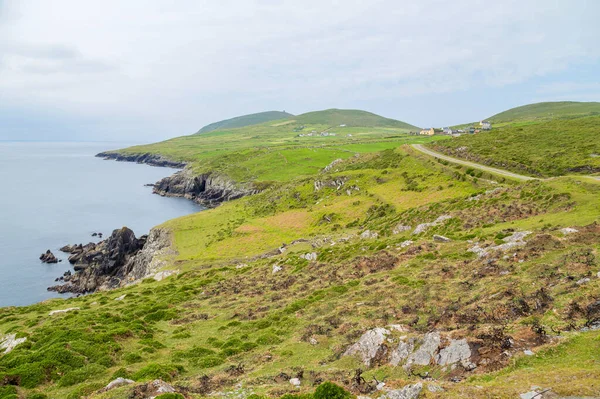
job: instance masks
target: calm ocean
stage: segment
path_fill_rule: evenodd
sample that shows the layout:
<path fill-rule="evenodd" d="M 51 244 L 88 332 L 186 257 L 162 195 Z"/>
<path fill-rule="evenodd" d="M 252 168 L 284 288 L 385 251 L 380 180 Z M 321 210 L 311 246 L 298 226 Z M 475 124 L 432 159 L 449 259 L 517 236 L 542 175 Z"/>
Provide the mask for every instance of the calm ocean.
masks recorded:
<path fill-rule="evenodd" d="M 144 186 L 171 174 L 175 170 L 131 163 L 108 161 L 93 157 L 96 153 L 127 146 L 121 143 L 42 143 L 0 142 L 0 306 L 25 305 L 60 295 L 46 291 L 47 287 L 54 284 L 54 279 L 70 268 L 66 255 L 57 250 L 67 243 L 86 243 L 94 240 L 91 232 L 102 232 L 106 238 L 114 229 L 124 226 L 130 227 L 138 235 L 147 234 L 150 228 L 172 218 L 199 211 L 201 207 L 185 199 L 167 198 L 153 195 L 151 187 Z M 52 265 L 42 264 L 38 259 L 39 255 L 50 248 L 64 262 Z"/>

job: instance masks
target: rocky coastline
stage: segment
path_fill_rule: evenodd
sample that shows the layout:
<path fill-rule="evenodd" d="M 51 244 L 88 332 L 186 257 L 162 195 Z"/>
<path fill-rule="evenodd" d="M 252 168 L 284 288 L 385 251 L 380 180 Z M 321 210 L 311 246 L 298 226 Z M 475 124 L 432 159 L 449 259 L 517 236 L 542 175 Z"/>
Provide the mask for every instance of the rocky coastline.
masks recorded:
<path fill-rule="evenodd" d="M 132 162 L 150 165 L 160 167 L 167 167 L 179 169 L 183 169 L 186 165 L 186 162 L 174 161 L 160 155 L 147 153 L 133 154 L 124 154 L 113 152 L 101 152 L 95 156 L 107 160 L 113 160 L 123 162 Z"/>
<path fill-rule="evenodd" d="M 206 207 L 214 207 L 222 203 L 260 192 L 253 184 L 241 184 L 217 173 L 210 173 L 196 174 L 190 169 L 185 167 L 187 163 L 170 160 L 160 155 L 147 153 L 135 154 L 124 154 L 112 152 L 102 152 L 95 156 L 108 160 L 142 163 L 154 166 L 178 168 L 182 170 L 153 184 L 146 185 L 153 187 L 153 193 L 163 196 L 186 198 Z"/>
<path fill-rule="evenodd" d="M 125 227 L 113 231 L 108 239 L 95 243 L 68 245 L 61 248 L 62 252 L 69 253 L 69 263 L 73 265 L 74 273 L 68 271 L 55 280 L 60 283 L 47 289 L 60 293 L 86 294 L 92 292 L 112 289 L 131 284 L 157 273 L 164 263 L 161 257 L 173 253 L 170 236 L 167 231 L 160 229 L 153 229 L 149 234 L 137 238 L 131 229 Z"/>
<path fill-rule="evenodd" d="M 201 205 L 208 207 L 214 207 L 224 202 L 236 199 L 260 192 L 252 185 L 242 185 L 222 176 L 212 173 L 196 175 L 189 169 L 185 169 L 176 173 L 157 182 L 153 187 L 153 193 L 163 196 L 187 198 Z"/>

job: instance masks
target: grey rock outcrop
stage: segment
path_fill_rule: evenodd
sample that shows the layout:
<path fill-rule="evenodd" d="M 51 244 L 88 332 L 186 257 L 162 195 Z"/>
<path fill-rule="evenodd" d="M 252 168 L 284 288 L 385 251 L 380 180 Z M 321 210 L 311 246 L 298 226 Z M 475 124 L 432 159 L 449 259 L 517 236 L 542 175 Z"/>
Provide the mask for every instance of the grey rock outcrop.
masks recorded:
<path fill-rule="evenodd" d="M 389 330 L 382 328 L 375 328 L 364 333 L 359 340 L 345 351 L 344 356 L 358 355 L 365 366 L 370 367 L 373 361 L 377 358 L 382 356 L 387 349 L 384 345 L 387 335 L 391 334 Z"/>
<path fill-rule="evenodd" d="M 110 382 L 102 391 L 104 392 L 127 385 L 133 384 L 134 382 L 133 380 L 127 379 L 120 377 Z"/>
<path fill-rule="evenodd" d="M 27 340 L 27 338 L 16 338 L 16 334 L 10 334 L 3 337 L 0 337 L 0 350 L 3 354 L 7 354 L 9 353 L 16 347 Z"/>
<path fill-rule="evenodd" d="M 465 368 L 470 368 L 470 359 L 472 355 L 471 349 L 466 339 L 461 339 L 459 340 L 451 340 L 450 344 L 446 347 L 440 350 L 440 351 L 436 358 L 437 364 L 444 366 L 445 365 L 455 364 L 460 362 Z"/>
<path fill-rule="evenodd" d="M 441 338 L 439 332 L 430 332 L 425 335 L 421 344 L 416 351 L 415 351 L 408 357 L 407 361 L 407 365 L 412 365 L 412 364 L 425 366 L 430 364 L 435 361 L 435 355 L 439 348 L 441 342 Z"/>
<path fill-rule="evenodd" d="M 437 242 L 449 242 L 453 241 L 451 239 L 441 235 L 433 235 L 433 240 Z"/>
<path fill-rule="evenodd" d="M 153 192 L 162 196 L 177 197 L 183 197 L 194 201 L 204 206 L 213 207 L 221 203 L 257 193 L 260 191 L 251 184 L 246 185 L 237 183 L 230 179 L 215 173 L 209 173 L 197 175 L 187 168 L 159 181 L 154 185 Z"/>
<path fill-rule="evenodd" d="M 395 341 L 390 330 L 382 328 L 375 328 L 364 333 L 357 342 L 347 348 L 343 356 L 358 355 L 365 366 L 370 367 L 376 364 L 388 363 L 392 366 L 398 366 L 402 365 L 405 369 L 409 369 L 413 366 L 425 366 L 434 365 L 455 367 L 459 365 L 469 372 L 478 366 L 471 360 L 478 358 L 478 351 L 471 346 L 466 339 L 453 339 L 443 338 L 439 332 L 435 331 L 426 334 L 420 337 L 400 337 L 395 347 L 389 348 L 390 344 Z M 403 328 L 397 332 L 406 332 Z"/>
<path fill-rule="evenodd" d="M 495 252 L 504 252 L 518 247 L 522 247 L 526 245 L 524 238 L 532 233 L 529 231 L 522 231 L 520 232 L 516 232 L 509 236 L 503 238 L 504 243 L 503 244 L 486 247 L 482 247 L 478 244 L 475 245 L 468 250 L 468 252 L 474 252 L 478 257 L 483 258 Z"/>
<path fill-rule="evenodd" d="M 415 384 L 405 386 L 401 389 L 388 391 L 387 393 L 379 397 L 379 399 L 415 399 L 419 397 L 423 388 L 423 384 L 419 382 Z"/>
<path fill-rule="evenodd" d="M 435 220 L 436 221 L 419 224 L 412 233 L 413 235 L 417 235 L 423 233 L 429 229 L 429 228 L 441 225 L 447 221 L 448 220 L 452 218 L 452 216 L 448 215 L 441 215 Z"/>
<path fill-rule="evenodd" d="M 411 353 L 413 353 L 415 345 L 415 339 L 411 339 L 407 342 L 401 340 L 397 347 L 391 354 L 390 359 L 390 364 L 394 366 L 398 366 L 399 364 L 403 363 L 407 360 Z"/>

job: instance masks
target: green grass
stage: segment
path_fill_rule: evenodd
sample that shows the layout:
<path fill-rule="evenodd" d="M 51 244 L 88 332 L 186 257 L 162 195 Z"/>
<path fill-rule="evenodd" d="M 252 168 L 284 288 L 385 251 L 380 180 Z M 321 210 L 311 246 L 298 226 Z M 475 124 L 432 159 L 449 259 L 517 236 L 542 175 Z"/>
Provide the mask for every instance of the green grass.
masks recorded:
<path fill-rule="evenodd" d="M 401 323 L 414 338 L 434 329 L 477 342 L 483 353 L 491 348 L 484 334 L 498 328 L 521 348 L 512 350 L 510 359 L 496 368 L 483 364 L 459 383 L 451 382 L 453 370 L 433 366 L 424 368 L 446 391 L 437 395 L 425 390 L 426 397 L 515 397 L 533 385 L 550 386 L 561 396 L 597 395 L 599 332 L 579 332 L 591 316 L 584 310 L 600 296 L 600 227 L 600 181 L 576 175 L 524 182 L 503 181 L 484 173 L 433 159 L 404 144 L 430 140 L 407 135 L 387 127 L 372 128 L 348 127 L 352 137 L 315 138 L 320 145 L 296 145 L 293 126 L 258 125 L 231 132 L 213 132 L 143 147 L 190 160 L 196 168 L 220 166 L 232 176 L 273 182 L 260 193 L 226 203 L 219 207 L 165 222 L 160 228 L 171 231 L 176 252 L 163 260 L 180 274 L 159 282 L 150 279 L 118 290 L 65 299 L 53 299 L 33 306 L 0 308 L 0 334 L 16 333 L 28 340 L 0 359 L 0 398 L 28 397 L 41 392 L 52 398 L 124 399 L 131 396 L 131 386 L 103 393 L 98 391 L 117 376 L 132 379 L 138 384 L 158 378 L 189 389 L 186 398 L 208 398 L 205 388 L 238 396 L 241 385 L 252 398 L 346 398 L 349 394 L 326 380 L 351 390 L 350 378 L 358 367 L 365 369 L 364 378 L 384 380 L 389 388 L 419 382 L 421 378 L 389 365 L 366 369 L 357 358 L 340 356 L 367 329 Z M 525 246 L 484 260 L 468 250 L 475 244 L 497 245 L 514 231 L 532 230 Z M 536 328 L 565 337 L 541 344 L 530 339 Z M 419 234 L 411 234 L 416 225 L 432 222 L 444 214 L 451 217 Z M 77 306 L 80 310 L 49 317 L 49 311 Z M 302 374 L 302 386 L 295 390 L 287 379 Z M 333 159 L 344 159 L 327 173 L 320 170 Z M 575 227 L 581 232 L 565 237 L 560 228 Z M 359 235 L 367 229 L 378 234 L 377 238 L 362 239 Z M 520 142 L 535 155 L 534 138 Z M 593 118 L 580 118 L 581 129 L 591 128 Z M 537 353 L 533 358 L 521 356 L 524 345 Z M 436 233 L 452 239 L 442 244 L 432 239 Z M 303 258 L 304 253 L 317 253 L 316 263 Z M 556 120 L 546 126 L 549 132 L 558 130 Z M 398 226 L 411 226 L 408 230 L 393 233 Z M 584 277 L 591 278 L 585 285 L 575 283 Z M 565 143 L 556 138 L 554 144 L 565 147 Z M 285 252 L 275 251 L 285 243 Z"/>
<path fill-rule="evenodd" d="M 257 113 L 237 117 L 209 124 L 200 129 L 197 133 L 198 134 L 204 133 L 217 130 L 223 130 L 244 127 L 287 118 L 293 117 L 293 115 L 285 112 L 277 111 L 269 111 L 265 112 Z"/>
<path fill-rule="evenodd" d="M 416 128 L 403 122 L 385 118 L 364 111 L 342 110 L 328 110 L 305 114 L 293 118 L 237 128 L 223 128 L 196 135 L 179 137 L 159 143 L 132 147 L 118 151 L 125 154 L 137 154 L 146 153 L 159 154 L 173 160 L 187 162 L 196 173 L 218 173 L 238 183 L 288 181 L 294 178 L 315 174 L 335 159 L 344 159 L 353 156 L 357 153 L 378 151 L 389 148 L 395 148 L 406 143 L 428 142 L 439 138 L 425 138 L 407 134 Z M 336 136 L 320 136 L 323 131 Z M 303 134 L 312 134 L 313 136 L 299 137 Z M 343 128 L 338 125 L 347 124 Z"/>
<path fill-rule="evenodd" d="M 297 122 L 307 125 L 325 125 L 333 127 L 338 127 L 341 125 L 345 125 L 349 127 L 387 127 L 413 130 L 415 131 L 420 129 L 413 125 L 393 119 L 383 117 L 366 111 L 356 110 L 328 109 L 329 110 L 310 112 L 292 118 Z"/>
<path fill-rule="evenodd" d="M 490 117 L 486 119 L 494 123 L 498 123 L 536 121 L 536 122 L 557 119 L 567 119 L 595 115 L 600 115 L 600 102 L 542 102 L 513 108 Z"/>
<path fill-rule="evenodd" d="M 495 167 L 538 177 L 548 177 L 575 174 L 594 174 L 600 172 L 600 135 L 598 129 L 600 125 L 600 115 L 573 119 L 559 119 L 546 122 L 517 126 L 507 126 L 474 135 L 464 135 L 460 137 L 436 142 L 431 148 L 446 154 Z"/>

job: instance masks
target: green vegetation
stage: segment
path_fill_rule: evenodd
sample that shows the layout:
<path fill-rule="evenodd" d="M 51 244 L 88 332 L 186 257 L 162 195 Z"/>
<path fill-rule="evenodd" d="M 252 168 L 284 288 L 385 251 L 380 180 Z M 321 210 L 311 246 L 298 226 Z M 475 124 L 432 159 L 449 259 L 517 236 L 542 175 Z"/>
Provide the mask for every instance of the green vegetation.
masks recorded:
<path fill-rule="evenodd" d="M 330 110 L 311 112 L 300 115 L 293 118 L 296 122 L 304 124 L 327 125 L 333 127 L 337 127 L 341 125 L 345 125 L 351 127 L 384 127 L 406 129 L 415 131 L 420 129 L 413 125 L 393 119 L 385 118 L 369 112 L 357 110 L 328 109 Z"/>
<path fill-rule="evenodd" d="M 181 137 L 150 145 L 137 146 L 118 151 L 123 154 L 159 154 L 173 160 L 187 162 L 195 173 L 216 173 L 238 183 L 286 181 L 302 176 L 313 175 L 336 159 L 345 159 L 364 152 L 373 152 L 397 147 L 405 143 L 420 143 L 438 139 L 412 136 L 407 133 L 418 129 L 403 122 L 385 118 L 364 111 L 344 110 L 328 110 L 305 114 L 289 119 L 259 124 L 242 128 L 213 131 L 196 135 Z"/>
<path fill-rule="evenodd" d="M 586 116 L 600 115 L 600 102 L 542 102 L 513 108 L 490 117 L 486 119 L 494 123 L 537 122 L 558 119 L 568 119 Z"/>
<path fill-rule="evenodd" d="M 494 129 L 488 132 L 482 132 L 475 135 L 465 135 L 451 140 L 437 141 L 432 149 L 455 157 L 532 176 L 546 177 L 576 174 L 585 175 L 600 173 L 600 135 L 597 130 L 600 125 L 600 116 L 592 116 L 572 119 L 557 119 L 542 123 L 508 126 Z"/>
<path fill-rule="evenodd" d="M 420 154 L 407 144 L 421 139 L 389 127 L 347 127 L 353 136 L 298 137 L 294 125 L 272 126 L 265 124 L 228 132 L 211 132 L 142 148 L 193 163 L 197 169 L 221 165 L 229 176 L 267 182 L 262 192 L 159 225 L 172 233 L 174 254 L 163 257 L 168 267 L 180 272 L 160 282 L 149 279 L 124 288 L 75 298 L 50 300 L 31 306 L 0 309 L 0 335 L 14 333 L 28 340 L 0 358 L 0 398 L 73 398 L 111 399 L 136 398 L 135 392 L 157 377 L 175 386 L 178 392 L 165 398 L 201 399 L 221 391 L 226 397 L 332 399 L 382 395 L 372 390 L 375 379 L 392 389 L 422 381 L 425 372 L 444 392 L 423 391 L 424 397 L 516 397 L 534 385 L 551 388 L 560 396 L 595 396 L 600 389 L 600 331 L 582 329 L 600 324 L 600 261 L 600 181 L 581 176 L 568 176 L 523 182 L 501 180 L 482 171 L 451 164 Z M 432 364 L 406 369 L 375 361 L 367 368 L 358 357 L 342 355 L 365 331 L 379 326 L 393 330 L 386 344 L 391 351 L 401 337 L 418 338 L 434 329 L 454 338 L 465 338 L 479 350 L 477 369 L 443 367 Z M 580 153 L 584 132 L 591 132 L 597 116 L 537 125 L 555 139 L 538 142 L 538 135 L 513 146 L 499 139 L 496 151 L 521 151 L 521 162 L 532 170 L 560 170 L 535 160 L 538 153 L 553 154 L 559 169 L 565 157 Z M 103 393 L 102 388 L 118 376 L 135 382 Z M 508 129 L 465 138 L 474 141 L 502 133 L 519 140 L 519 133 Z M 502 249 L 515 232 L 531 231 L 519 244 Z M 570 148 L 558 133 L 566 128 L 576 144 Z M 80 309 L 50 316 L 49 311 L 67 308 Z M 318 140 L 316 145 L 296 144 L 296 140 Z M 322 170 L 332 159 L 341 159 L 333 168 Z M 454 149 L 454 139 L 438 143 Z M 289 383 L 292 377 L 301 380 L 300 388 Z M 489 256 L 479 256 L 476 249 L 489 251 Z M 578 232 L 565 233 L 564 227 L 574 227 Z M 288 163 L 275 162 L 284 153 Z"/>
<path fill-rule="evenodd" d="M 223 130 L 232 129 L 249 126 L 286 118 L 293 117 L 293 115 L 285 112 L 277 111 L 269 111 L 265 112 L 257 113 L 237 117 L 209 124 L 200 129 L 196 134 L 200 134 L 217 130 Z"/>

